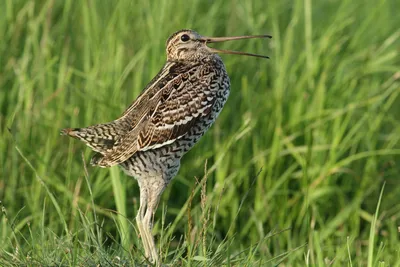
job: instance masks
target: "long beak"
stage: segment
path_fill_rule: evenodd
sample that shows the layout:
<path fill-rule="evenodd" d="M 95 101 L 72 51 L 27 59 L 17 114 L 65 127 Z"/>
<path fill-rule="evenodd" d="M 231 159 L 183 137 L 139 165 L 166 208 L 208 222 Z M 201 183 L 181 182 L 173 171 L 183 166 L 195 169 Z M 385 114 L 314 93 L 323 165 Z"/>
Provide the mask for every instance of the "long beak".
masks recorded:
<path fill-rule="evenodd" d="M 249 36 L 244 36 L 224 37 L 201 37 L 200 40 L 204 42 L 206 43 L 204 44 L 211 43 L 222 42 L 226 41 L 237 40 L 245 39 L 264 38 L 272 38 L 272 36 L 268 35 L 247 35 Z M 218 49 L 209 47 L 210 50 L 215 53 L 233 54 L 250 56 L 262 58 L 270 58 L 267 56 L 237 51 L 227 50 Z"/>

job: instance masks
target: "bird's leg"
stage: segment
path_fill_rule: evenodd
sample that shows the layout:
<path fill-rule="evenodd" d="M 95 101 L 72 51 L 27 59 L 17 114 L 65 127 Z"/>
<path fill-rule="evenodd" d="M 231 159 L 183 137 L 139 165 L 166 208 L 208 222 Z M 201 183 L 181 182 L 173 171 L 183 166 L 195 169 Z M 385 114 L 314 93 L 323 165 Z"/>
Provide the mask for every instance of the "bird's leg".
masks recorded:
<path fill-rule="evenodd" d="M 139 182 L 140 192 L 140 205 L 136 219 L 138 228 L 142 241 L 143 246 L 145 251 L 145 257 L 149 259 L 150 254 L 149 243 L 148 245 L 146 234 L 144 227 L 144 223 L 143 223 L 147 206 L 147 200 L 148 198 L 147 189 L 145 186 L 141 186 Z"/>
<path fill-rule="evenodd" d="M 152 179 L 149 184 L 148 191 L 148 199 L 146 211 L 143 222 L 144 229 L 149 247 L 150 248 L 151 258 L 156 261 L 157 264 L 159 264 L 159 256 L 155 245 L 154 238 L 151 232 L 153 224 L 153 218 L 155 213 L 162 193 L 166 187 L 166 184 L 162 177 L 157 177 L 156 179 Z"/>

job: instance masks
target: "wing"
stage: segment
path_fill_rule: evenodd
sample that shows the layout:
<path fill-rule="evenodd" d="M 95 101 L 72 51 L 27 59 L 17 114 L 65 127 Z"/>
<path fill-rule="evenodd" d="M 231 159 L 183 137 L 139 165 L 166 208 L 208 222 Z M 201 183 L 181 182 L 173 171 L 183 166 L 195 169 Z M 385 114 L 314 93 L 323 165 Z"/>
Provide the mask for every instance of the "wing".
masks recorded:
<path fill-rule="evenodd" d="M 82 141 L 95 151 L 100 153 L 97 158 L 102 157 L 105 153 L 109 153 L 113 151 L 113 147 L 118 145 L 127 134 L 129 131 L 132 136 L 139 129 L 143 128 L 143 124 L 139 125 L 140 121 L 148 120 L 147 115 L 154 105 L 151 104 L 152 100 L 163 87 L 166 86 L 167 82 L 174 79 L 180 74 L 184 72 L 189 71 L 198 65 L 191 65 L 168 62 L 144 89 L 137 99 L 127 108 L 120 118 L 114 121 L 102 124 L 98 124 L 82 128 L 67 128 L 62 130 L 60 134 L 76 138 Z"/>
<path fill-rule="evenodd" d="M 138 151 L 143 151 L 158 148 L 172 143 L 186 134 L 193 126 L 197 122 L 210 113 L 216 98 L 216 90 L 212 90 L 211 86 L 216 86 L 218 82 L 217 74 L 212 71 L 212 65 L 204 64 L 190 65 L 183 63 L 173 62 L 168 66 L 164 67 L 163 71 L 153 81 L 153 87 L 148 87 L 145 91 L 132 106 L 127 109 L 119 120 L 122 121 L 131 121 L 135 126 L 118 140 L 117 140 L 112 148 L 105 153 L 103 157 L 96 160 L 95 164 L 103 167 L 107 167 L 119 164 L 126 160 Z"/>

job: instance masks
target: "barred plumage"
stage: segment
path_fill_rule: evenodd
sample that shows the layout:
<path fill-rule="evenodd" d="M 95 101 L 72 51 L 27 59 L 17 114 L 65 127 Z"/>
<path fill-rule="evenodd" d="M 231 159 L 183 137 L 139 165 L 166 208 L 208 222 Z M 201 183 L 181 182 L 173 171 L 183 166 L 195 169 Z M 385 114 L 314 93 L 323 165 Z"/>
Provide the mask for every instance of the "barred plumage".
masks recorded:
<path fill-rule="evenodd" d="M 92 159 L 91 164 L 96 166 L 105 167 L 120 165 L 127 174 L 136 178 L 140 188 L 140 207 L 137 217 L 138 226 L 143 242 L 146 257 L 153 261 L 159 261 L 151 231 L 152 219 L 162 193 L 170 181 L 178 172 L 182 156 L 189 151 L 213 123 L 227 100 L 230 88 L 229 78 L 222 60 L 216 53 L 240 54 L 259 57 L 267 57 L 248 53 L 208 48 L 207 43 L 241 39 L 271 37 L 267 35 L 211 38 L 202 36 L 191 30 L 182 30 L 173 34 L 167 41 L 167 62 L 137 98 L 118 119 L 108 123 L 95 125 L 84 128 L 69 128 L 62 130 L 62 134 L 77 138 L 84 142 L 97 153 Z"/>

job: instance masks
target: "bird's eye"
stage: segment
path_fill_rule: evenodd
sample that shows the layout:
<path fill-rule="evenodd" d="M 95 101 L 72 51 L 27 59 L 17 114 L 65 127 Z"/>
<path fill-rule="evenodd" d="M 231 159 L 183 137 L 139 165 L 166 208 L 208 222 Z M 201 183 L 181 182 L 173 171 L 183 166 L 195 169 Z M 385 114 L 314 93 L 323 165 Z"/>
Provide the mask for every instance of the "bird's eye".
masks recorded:
<path fill-rule="evenodd" d="M 186 42 L 190 40 L 190 39 L 189 35 L 185 34 L 184 33 L 181 37 L 181 41 Z"/>

